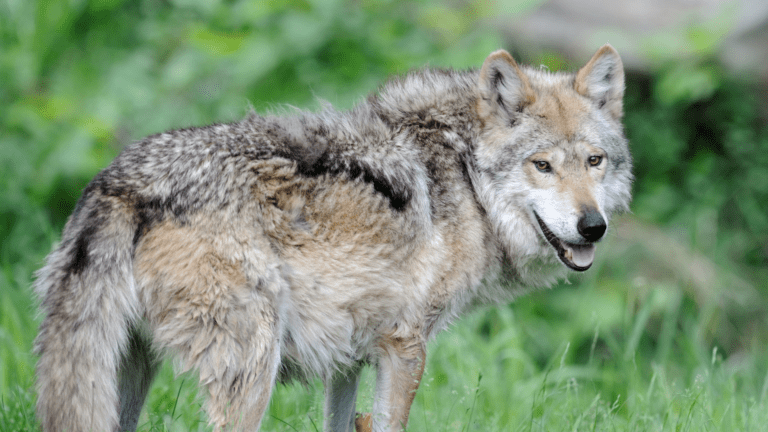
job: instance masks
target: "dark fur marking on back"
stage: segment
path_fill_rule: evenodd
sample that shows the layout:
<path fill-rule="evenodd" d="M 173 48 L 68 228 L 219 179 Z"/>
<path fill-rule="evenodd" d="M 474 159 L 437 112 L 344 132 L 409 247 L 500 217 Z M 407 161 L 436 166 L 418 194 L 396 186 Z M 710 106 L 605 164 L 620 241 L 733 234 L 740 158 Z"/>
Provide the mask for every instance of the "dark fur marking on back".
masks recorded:
<path fill-rule="evenodd" d="M 98 174 L 96 178 L 87 186 L 76 208 L 76 213 L 84 206 L 84 202 L 97 190 L 102 196 L 113 197 L 118 199 L 129 205 L 133 205 L 135 230 L 132 242 L 134 251 L 140 240 L 153 226 L 170 216 L 181 223 L 185 222 L 188 214 L 200 208 L 202 204 L 200 197 L 192 195 L 189 191 L 189 186 L 180 187 L 167 197 L 147 197 L 139 195 L 132 187 L 114 179 L 119 179 L 126 175 L 119 171 L 114 172 L 120 168 L 111 167 Z"/>
<path fill-rule="evenodd" d="M 152 199 L 150 200 L 142 200 L 138 201 L 135 207 L 136 215 L 136 228 L 132 242 L 132 245 L 134 250 L 143 236 L 155 225 L 164 219 L 164 213 L 162 201 L 158 199 Z"/>
<path fill-rule="evenodd" d="M 198 210 L 201 206 L 198 200 L 194 200 L 187 198 L 191 194 L 185 189 L 171 197 L 165 198 L 152 197 L 154 198 L 138 198 L 134 207 L 136 228 L 132 243 L 134 251 L 139 242 L 144 235 L 156 225 L 169 217 L 173 220 L 181 225 L 188 223 L 188 215 L 192 212 Z"/>
<path fill-rule="evenodd" d="M 276 151 L 275 156 L 287 158 L 296 162 L 299 174 L 308 177 L 318 177 L 322 175 L 338 176 L 345 174 L 352 180 L 357 181 L 359 180 L 372 185 L 375 191 L 387 198 L 392 209 L 399 212 L 404 211 L 410 201 L 411 195 L 405 185 L 395 185 L 382 175 L 376 172 L 369 165 L 357 160 L 334 160 L 327 151 L 319 155 L 306 151 Z"/>

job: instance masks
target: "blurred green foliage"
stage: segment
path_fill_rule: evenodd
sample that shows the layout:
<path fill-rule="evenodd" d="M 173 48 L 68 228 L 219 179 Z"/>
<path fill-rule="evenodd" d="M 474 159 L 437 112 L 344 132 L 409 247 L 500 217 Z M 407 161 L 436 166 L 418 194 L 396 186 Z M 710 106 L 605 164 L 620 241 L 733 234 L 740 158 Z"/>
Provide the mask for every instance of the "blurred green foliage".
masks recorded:
<path fill-rule="evenodd" d="M 0 395 L 12 395 L 14 386 L 30 387 L 34 361 L 30 351 L 36 328 L 36 311 L 29 289 L 33 271 L 40 267 L 86 183 L 127 144 L 146 135 L 172 128 L 241 119 L 251 108 L 261 113 L 285 111 L 285 104 L 313 109 L 320 98 L 345 109 L 372 91 L 388 76 L 425 65 L 461 68 L 479 66 L 486 54 L 506 44 L 491 22 L 496 16 L 529 10 L 542 2 L 534 0 L 432 2 L 383 0 L 231 0 L 66 0 L 0 0 Z M 665 65 L 650 73 L 628 73 L 625 125 L 635 159 L 634 215 L 617 222 L 619 236 L 611 234 L 595 267 L 573 285 L 523 298 L 511 307 L 475 315 L 454 335 L 441 336 L 418 407 L 453 425 L 451 406 L 442 407 L 438 389 L 477 386 L 477 365 L 484 373 L 477 414 L 503 425 L 518 413 L 546 426 L 547 413 L 526 402 L 533 393 L 545 400 L 561 401 L 560 385 L 571 386 L 565 375 L 589 382 L 603 398 L 588 405 L 593 419 L 627 410 L 610 405 L 615 398 L 648 386 L 647 394 L 663 393 L 654 406 L 674 399 L 669 382 L 695 385 L 697 373 L 729 359 L 749 359 L 745 375 L 728 375 L 706 391 L 728 387 L 733 397 L 741 387 L 762 400 L 766 390 L 760 377 L 766 369 L 766 298 L 768 294 L 768 138 L 764 115 L 765 101 L 752 83 L 731 76 L 712 57 L 712 35 L 695 28 L 688 33 L 699 43 L 701 56 Z M 153 390 L 151 423 L 162 424 L 178 403 L 195 408 L 195 396 L 165 369 Z M 277 394 L 282 403 L 272 409 L 273 416 L 308 408 L 318 416 L 319 404 L 301 388 L 286 387 Z M 540 57 L 520 60 L 559 69 L 569 63 L 549 51 Z M 493 402 L 511 397 L 525 407 L 494 414 Z M 554 387 L 547 385 L 547 373 L 555 368 L 564 372 L 553 379 Z M 723 408 L 712 405 L 710 415 Z"/>
<path fill-rule="evenodd" d="M 759 92 L 755 88 L 726 75 L 716 64 L 706 63 L 695 65 L 672 65 L 653 77 L 635 77 L 628 85 L 626 127 L 636 161 L 635 213 L 641 218 L 657 224 L 682 227 L 686 235 L 685 241 L 708 256 L 736 266 L 765 293 L 768 257 L 768 129 L 760 115 Z"/>

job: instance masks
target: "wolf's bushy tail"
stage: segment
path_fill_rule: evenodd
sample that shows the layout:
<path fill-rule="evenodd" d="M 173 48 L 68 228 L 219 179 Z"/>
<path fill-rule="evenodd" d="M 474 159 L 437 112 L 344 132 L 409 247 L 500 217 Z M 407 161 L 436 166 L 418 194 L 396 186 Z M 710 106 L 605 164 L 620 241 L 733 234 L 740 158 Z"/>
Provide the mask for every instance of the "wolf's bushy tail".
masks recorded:
<path fill-rule="evenodd" d="M 89 195 L 87 190 L 64 230 L 61 244 L 48 256 L 45 267 L 38 272 L 35 287 L 45 314 L 35 344 L 36 353 L 40 356 L 37 367 L 38 416 L 45 432 L 115 431 L 119 420 L 118 375 L 122 352 L 127 342 L 130 324 L 136 315 L 139 303 L 132 272 L 132 252 L 136 223 L 123 202 L 111 197 Z"/>

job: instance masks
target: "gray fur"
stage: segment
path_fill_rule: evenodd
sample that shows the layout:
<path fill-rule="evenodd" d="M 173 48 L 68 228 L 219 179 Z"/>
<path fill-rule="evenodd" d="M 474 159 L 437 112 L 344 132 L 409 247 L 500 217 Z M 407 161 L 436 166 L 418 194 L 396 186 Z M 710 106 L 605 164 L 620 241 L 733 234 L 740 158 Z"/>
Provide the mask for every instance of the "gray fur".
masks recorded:
<path fill-rule="evenodd" d="M 423 371 L 426 341 L 473 304 L 507 301 L 532 289 L 549 286 L 565 273 L 565 265 L 581 271 L 590 266 L 595 244 L 579 235 L 577 227 L 598 225 L 629 206 L 632 162 L 621 127 L 622 65 L 617 53 L 607 45 L 578 74 L 550 73 L 518 66 L 506 52 L 491 53 L 480 71 L 420 70 L 395 79 L 350 111 L 298 112 L 288 116 L 251 116 L 240 122 L 164 132 L 129 146 L 89 184 L 34 285 L 45 314 L 36 342 L 38 414 L 45 432 L 133 430 L 160 357 L 173 354 L 183 370 L 196 369 L 208 394 L 206 410 L 216 430 L 257 430 L 277 376 L 300 378 L 319 376 L 327 383 L 326 430 L 397 430 L 405 426 L 413 396 Z M 375 364 L 378 375 L 373 414 L 355 420 L 354 400 L 360 366 Z"/>

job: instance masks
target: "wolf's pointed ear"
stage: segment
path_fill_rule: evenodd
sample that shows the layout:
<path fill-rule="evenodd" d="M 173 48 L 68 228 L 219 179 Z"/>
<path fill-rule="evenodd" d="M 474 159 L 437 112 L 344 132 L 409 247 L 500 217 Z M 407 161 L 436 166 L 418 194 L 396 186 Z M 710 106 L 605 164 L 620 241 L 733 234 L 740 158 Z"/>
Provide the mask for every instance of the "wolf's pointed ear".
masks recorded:
<path fill-rule="evenodd" d="M 480 99 L 478 103 L 478 111 L 481 119 L 487 119 L 494 115 L 503 116 L 513 123 L 518 114 L 526 104 L 534 102 L 534 95 L 527 77 L 522 71 L 509 53 L 504 50 L 497 50 L 489 55 L 484 62 L 480 72 L 478 87 Z"/>
<path fill-rule="evenodd" d="M 618 53 L 611 45 L 607 44 L 599 49 L 588 63 L 577 72 L 574 84 L 575 90 L 582 95 L 588 97 L 596 102 L 599 108 L 608 111 L 614 119 L 620 120 L 623 115 L 622 101 L 625 87 L 623 65 Z"/>

